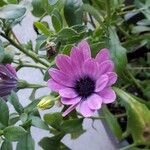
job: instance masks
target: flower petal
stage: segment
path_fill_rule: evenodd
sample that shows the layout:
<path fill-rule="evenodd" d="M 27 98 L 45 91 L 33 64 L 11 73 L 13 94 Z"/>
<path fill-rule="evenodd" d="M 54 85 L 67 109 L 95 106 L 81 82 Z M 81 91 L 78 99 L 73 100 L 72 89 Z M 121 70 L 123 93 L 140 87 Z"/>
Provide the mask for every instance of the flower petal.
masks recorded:
<path fill-rule="evenodd" d="M 99 95 L 95 94 L 91 95 L 91 96 L 87 98 L 87 102 L 90 109 L 96 110 L 101 108 L 102 103 L 102 99 Z"/>
<path fill-rule="evenodd" d="M 62 97 L 69 98 L 74 98 L 78 96 L 76 92 L 75 93 L 74 89 L 70 88 L 63 88 L 65 89 L 61 89 L 59 92 L 59 93 Z"/>
<path fill-rule="evenodd" d="M 72 98 L 72 99 L 62 97 L 61 100 L 62 103 L 66 105 L 73 105 L 79 103 L 81 99 L 81 97 Z"/>
<path fill-rule="evenodd" d="M 17 77 L 15 68 L 13 67 L 9 64 L 6 65 L 7 68 L 12 74 L 13 75 L 16 77 Z"/>
<path fill-rule="evenodd" d="M 57 81 L 56 82 L 61 84 L 65 86 L 72 87 L 73 85 L 73 81 L 70 76 L 67 75 L 59 70 L 54 68 L 50 68 L 49 71 L 49 73 L 53 80 Z"/>
<path fill-rule="evenodd" d="M 61 115 L 64 117 L 67 115 L 77 107 L 78 103 L 73 105 L 72 105 Z"/>
<path fill-rule="evenodd" d="M 102 99 L 103 103 L 107 104 L 110 103 L 114 102 L 116 98 L 116 94 L 115 93 L 111 88 L 105 88 L 105 89 L 101 91 L 98 93 Z"/>
<path fill-rule="evenodd" d="M 98 54 L 97 54 L 95 59 L 96 59 L 97 62 L 101 63 L 107 60 L 109 60 L 110 56 L 109 55 L 109 50 L 106 48 L 103 49 L 102 48 Z"/>
<path fill-rule="evenodd" d="M 83 67 L 83 72 L 85 75 L 89 75 L 94 78 L 96 78 L 98 73 L 99 69 L 98 63 L 96 62 L 92 59 L 88 59 L 88 60 L 84 62 Z"/>
<path fill-rule="evenodd" d="M 82 101 L 80 105 L 80 112 L 84 117 L 88 117 L 92 116 L 92 114 L 96 111 L 91 109 L 90 109 L 86 100 L 84 101 Z"/>
<path fill-rule="evenodd" d="M 72 74 L 73 68 L 71 64 L 71 60 L 69 56 L 61 54 L 57 56 L 56 59 L 56 65 L 57 65 L 59 69 L 68 74 Z"/>
<path fill-rule="evenodd" d="M 98 92 L 104 89 L 106 86 L 109 80 L 108 81 L 108 76 L 106 75 L 101 75 L 99 79 L 96 81 L 96 85 L 95 92 Z"/>
<path fill-rule="evenodd" d="M 80 75 L 82 74 L 82 66 L 84 62 L 84 57 L 82 51 L 80 51 L 77 47 L 73 47 L 70 54 L 71 62 L 72 65 L 74 69 L 74 73 Z"/>
<path fill-rule="evenodd" d="M 117 80 L 117 74 L 114 72 L 109 72 L 107 73 L 109 80 L 107 84 L 107 86 L 110 86 L 114 84 Z"/>
<path fill-rule="evenodd" d="M 84 60 L 91 58 L 91 52 L 89 44 L 88 45 L 87 41 L 83 40 L 84 41 L 81 41 L 78 45 L 79 50 L 83 52 L 84 58 Z"/>
<path fill-rule="evenodd" d="M 114 68 L 114 65 L 112 61 L 108 60 L 107 60 L 103 62 L 99 65 L 99 75 L 104 74 L 108 72 L 112 72 Z"/>
<path fill-rule="evenodd" d="M 49 79 L 47 83 L 48 83 L 48 87 L 53 91 L 57 92 L 62 89 L 66 87 L 56 82 L 52 79 Z"/>

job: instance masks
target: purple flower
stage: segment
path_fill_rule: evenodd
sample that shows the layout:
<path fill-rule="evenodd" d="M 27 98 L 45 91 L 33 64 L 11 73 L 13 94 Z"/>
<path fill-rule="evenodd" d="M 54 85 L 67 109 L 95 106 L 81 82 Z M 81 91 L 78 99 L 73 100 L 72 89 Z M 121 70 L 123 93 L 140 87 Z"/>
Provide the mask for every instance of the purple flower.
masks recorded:
<path fill-rule="evenodd" d="M 9 64 L 3 65 L 4 64 L 0 64 L 0 97 L 4 98 L 5 100 L 9 94 L 10 94 L 12 90 L 16 90 L 17 86 L 17 77 L 15 69 Z"/>
<path fill-rule="evenodd" d="M 114 70 L 114 65 L 109 56 L 109 50 L 105 48 L 100 51 L 97 55 L 95 59 L 91 57 L 91 51 L 89 46 L 87 42 L 83 41 L 79 43 L 77 47 L 73 47 L 70 54 L 70 57 L 62 54 L 58 55 L 56 59 L 56 64 L 59 69 L 51 68 L 49 69 L 49 73 L 52 78 L 48 80 L 48 86 L 54 91 L 59 93 L 61 97 L 61 102 L 66 105 L 71 105 L 63 114 L 63 116 L 65 116 L 77 107 L 82 115 L 85 117 L 89 117 L 97 110 L 101 108 L 102 104 L 106 104 L 114 102 L 116 98 L 116 93 L 112 90 L 111 86 L 115 83 L 117 79 L 117 75 L 116 74 L 113 70 Z"/>

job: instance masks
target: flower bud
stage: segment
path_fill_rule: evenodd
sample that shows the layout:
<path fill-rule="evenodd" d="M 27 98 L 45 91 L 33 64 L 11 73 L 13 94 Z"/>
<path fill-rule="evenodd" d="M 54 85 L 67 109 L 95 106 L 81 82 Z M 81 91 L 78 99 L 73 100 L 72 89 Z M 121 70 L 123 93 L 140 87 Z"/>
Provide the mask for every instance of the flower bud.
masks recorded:
<path fill-rule="evenodd" d="M 54 106 L 54 100 L 51 100 L 53 99 L 49 96 L 45 96 L 45 98 L 44 96 L 38 104 L 37 107 L 43 110 L 48 109 Z"/>

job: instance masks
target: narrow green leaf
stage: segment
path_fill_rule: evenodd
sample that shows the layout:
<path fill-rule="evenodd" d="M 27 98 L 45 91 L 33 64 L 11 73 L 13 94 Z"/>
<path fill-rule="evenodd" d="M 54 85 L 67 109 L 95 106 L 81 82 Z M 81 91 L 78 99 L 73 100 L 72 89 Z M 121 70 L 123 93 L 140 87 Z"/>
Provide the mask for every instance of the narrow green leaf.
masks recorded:
<path fill-rule="evenodd" d="M 11 94 L 8 99 L 9 99 L 10 103 L 14 106 L 15 110 L 20 114 L 23 113 L 24 109 L 20 102 L 19 101 L 18 97 L 14 91 L 12 91 Z"/>
<path fill-rule="evenodd" d="M 4 126 L 8 126 L 9 114 L 9 110 L 7 105 L 5 101 L 1 98 L 0 99 L 0 123 L 4 125 Z"/>
<path fill-rule="evenodd" d="M 118 139 L 119 140 L 121 140 L 122 136 L 122 131 L 120 126 L 117 120 L 117 118 L 115 118 L 115 116 L 109 111 L 107 107 L 103 107 L 102 110 L 102 112 L 105 117 L 105 119 L 109 127 L 113 133 Z"/>
<path fill-rule="evenodd" d="M 32 121 L 32 125 L 39 128 L 46 130 L 49 130 L 49 128 L 47 124 L 42 120 L 41 119 L 41 118 L 33 116 L 31 117 Z"/>
<path fill-rule="evenodd" d="M 59 113 L 47 113 L 49 114 L 45 114 L 44 117 L 44 121 L 48 124 L 54 128 L 59 130 L 61 126 L 62 121 L 63 119 L 61 114 Z"/>
<path fill-rule="evenodd" d="M 11 20 L 17 19 L 25 15 L 26 11 L 26 8 L 20 5 L 10 4 L 9 4 L 1 8 L 0 9 L 0 18 L 4 19 L 8 19 L 6 20 L 11 19 L 13 19 Z"/>
<path fill-rule="evenodd" d="M 127 63 L 126 49 L 125 48 L 121 46 L 121 44 L 117 35 L 114 27 L 110 27 L 109 30 L 109 44 L 108 46 L 110 50 L 111 54 L 111 56 L 115 64 L 115 68 L 118 74 L 121 76 L 123 71 L 125 70 Z"/>
<path fill-rule="evenodd" d="M 50 37 L 50 36 L 54 33 L 50 31 L 43 23 L 39 22 L 35 22 L 34 25 L 45 35 Z"/>
<path fill-rule="evenodd" d="M 127 111 L 127 132 L 131 134 L 133 138 L 134 142 L 134 143 L 142 145 L 146 145 L 150 146 L 150 114 L 150 110 L 145 106 L 147 105 L 143 104 L 136 100 L 136 98 L 130 94 L 129 94 L 124 91 L 120 89 L 115 87 L 114 89 L 119 97 L 121 98 L 122 102 L 124 105 Z"/>
<path fill-rule="evenodd" d="M 35 143 L 33 138 L 32 138 L 30 133 L 27 134 L 23 137 L 21 138 L 17 144 L 16 150 L 35 150 Z"/>
<path fill-rule="evenodd" d="M 77 25 L 78 24 L 82 24 L 83 13 L 82 6 L 82 2 L 78 0 L 66 0 L 64 8 L 64 14 L 66 21 L 69 26 Z"/>
<path fill-rule="evenodd" d="M 83 131 L 82 125 L 83 121 L 82 117 L 81 119 L 77 119 L 69 120 L 64 121 L 61 125 L 61 130 L 65 132 L 66 133 L 70 133 Z"/>
<path fill-rule="evenodd" d="M 97 9 L 92 6 L 88 4 L 83 4 L 83 10 L 89 13 L 96 19 L 99 24 L 101 24 L 103 20 L 103 17 L 102 16 Z"/>
<path fill-rule="evenodd" d="M 5 139 L 2 144 L 0 150 L 13 150 L 12 143 L 6 139 Z"/>
<path fill-rule="evenodd" d="M 45 12 L 45 10 L 43 6 L 43 0 L 32 0 L 32 8 L 33 6 L 32 14 L 37 17 L 41 17 Z"/>
<path fill-rule="evenodd" d="M 10 141 L 19 141 L 20 139 L 20 138 L 24 137 L 26 133 L 27 133 L 25 129 L 19 126 L 10 126 L 6 128 L 3 130 L 3 133 L 4 137 Z"/>

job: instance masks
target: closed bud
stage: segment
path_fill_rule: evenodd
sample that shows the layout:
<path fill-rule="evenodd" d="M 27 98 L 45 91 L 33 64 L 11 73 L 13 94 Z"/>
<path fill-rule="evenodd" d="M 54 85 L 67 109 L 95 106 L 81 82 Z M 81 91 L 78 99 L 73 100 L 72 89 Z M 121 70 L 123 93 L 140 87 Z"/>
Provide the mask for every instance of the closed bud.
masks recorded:
<path fill-rule="evenodd" d="M 44 96 L 38 104 L 37 107 L 43 110 L 48 109 L 54 106 L 54 100 L 51 99 L 53 98 L 49 96 L 45 96 L 45 98 Z"/>

